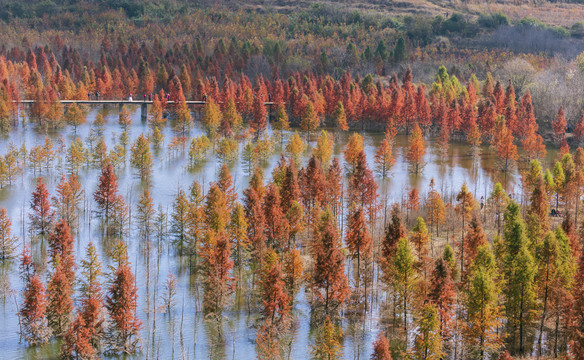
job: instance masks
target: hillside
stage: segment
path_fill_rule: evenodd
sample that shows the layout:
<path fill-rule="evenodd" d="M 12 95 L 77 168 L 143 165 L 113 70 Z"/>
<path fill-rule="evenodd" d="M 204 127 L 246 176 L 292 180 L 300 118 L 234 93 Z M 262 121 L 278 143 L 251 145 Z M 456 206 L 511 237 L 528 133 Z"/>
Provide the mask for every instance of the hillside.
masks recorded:
<path fill-rule="evenodd" d="M 429 16 L 441 15 L 447 17 L 454 13 L 460 13 L 476 19 L 480 14 L 501 13 L 507 15 L 512 21 L 518 21 L 526 17 L 534 18 L 545 24 L 568 27 L 584 19 L 584 10 L 580 4 L 581 0 L 561 2 L 537 1 L 539 2 L 502 0 L 497 2 L 480 0 L 467 2 L 434 0 L 409 0 L 387 1 L 378 0 L 362 1 L 348 0 L 344 1 L 326 0 L 322 1 L 304 0 L 198 0 L 84 0 L 80 1 L 66 0 L 33 0 L 24 2 L 11 0 L 1 0 L 0 5 L 0 18 L 6 21 L 13 19 L 27 19 L 46 16 L 53 16 L 67 12 L 79 14 L 115 10 L 122 10 L 129 18 L 158 17 L 184 13 L 196 8 L 218 8 L 236 10 L 248 10 L 272 12 L 287 14 L 316 7 L 329 7 L 339 12 L 357 12 L 368 15 L 414 16 L 418 15 Z"/>

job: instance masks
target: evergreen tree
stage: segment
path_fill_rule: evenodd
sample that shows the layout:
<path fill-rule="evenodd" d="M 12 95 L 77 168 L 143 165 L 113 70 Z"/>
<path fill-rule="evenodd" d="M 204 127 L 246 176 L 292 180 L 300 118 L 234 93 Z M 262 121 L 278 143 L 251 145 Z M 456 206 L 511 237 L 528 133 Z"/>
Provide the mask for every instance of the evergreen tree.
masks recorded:
<path fill-rule="evenodd" d="M 394 62 L 398 62 L 397 63 L 405 61 L 407 57 L 407 51 L 405 41 L 403 37 L 399 37 L 397 42 L 394 48 L 393 54 L 393 58 Z"/>

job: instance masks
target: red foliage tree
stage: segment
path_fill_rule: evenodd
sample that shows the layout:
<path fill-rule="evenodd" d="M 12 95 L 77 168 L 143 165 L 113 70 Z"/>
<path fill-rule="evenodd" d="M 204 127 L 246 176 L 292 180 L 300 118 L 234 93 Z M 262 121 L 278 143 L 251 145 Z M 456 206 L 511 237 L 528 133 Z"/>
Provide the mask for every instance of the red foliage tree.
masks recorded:
<path fill-rule="evenodd" d="M 344 271 L 344 255 L 340 247 L 337 230 L 333 223 L 331 214 L 327 212 L 322 216 L 319 232 L 319 238 L 316 239 L 312 247 L 312 256 L 314 260 L 314 266 L 311 281 L 311 286 L 318 301 L 317 303 L 323 307 L 325 315 L 330 315 L 335 314 L 338 309 L 343 304 L 350 293 L 347 278 Z"/>
<path fill-rule="evenodd" d="M 253 100 L 253 111 L 252 109 L 253 116 L 250 122 L 251 127 L 258 135 L 265 130 L 267 126 L 267 115 L 268 115 L 264 101 L 261 94 L 257 93 Z"/>
<path fill-rule="evenodd" d="M 523 134 L 524 138 L 522 142 L 523 148 L 527 154 L 529 160 L 544 157 L 546 153 L 546 149 L 544 144 L 541 135 L 537 133 L 537 124 L 534 124 L 527 127 L 525 133 Z"/>
<path fill-rule="evenodd" d="M 500 81 L 497 81 L 493 90 L 492 97 L 494 103 L 496 107 L 497 113 L 499 115 L 504 115 L 505 105 L 506 107 L 505 99 L 505 95 L 503 90 L 503 86 L 501 85 Z"/>
<path fill-rule="evenodd" d="M 281 205 L 283 209 L 289 209 L 293 201 L 300 201 L 300 190 L 298 180 L 298 175 L 293 161 L 290 159 L 287 163 L 284 176 L 281 187 L 280 191 L 281 199 Z"/>
<path fill-rule="evenodd" d="M 567 123 L 564 113 L 563 107 L 560 107 L 559 111 L 558 112 L 556 120 L 552 124 L 553 129 L 556 136 L 561 139 L 565 135 L 566 131 Z"/>
<path fill-rule="evenodd" d="M 109 217 L 112 213 L 118 200 L 118 187 L 117 178 L 114 172 L 113 165 L 109 163 L 103 167 L 101 175 L 99 179 L 98 186 L 94 194 L 94 198 L 100 209 L 104 213 L 106 225 L 109 221 Z"/>
<path fill-rule="evenodd" d="M 580 116 L 574 130 L 574 134 L 578 140 L 578 141 L 582 141 L 582 139 L 584 135 L 584 111 L 583 111 Z"/>
<path fill-rule="evenodd" d="M 362 268 L 361 259 L 370 257 L 372 252 L 372 240 L 367 227 L 364 209 L 353 202 L 348 217 L 346 243 L 349 250 L 353 257 L 357 259 L 357 289 L 360 289 L 361 272 Z"/>
<path fill-rule="evenodd" d="M 392 360 L 389 341 L 383 333 L 379 333 L 377 340 L 373 344 L 373 353 L 371 356 L 371 360 Z"/>
<path fill-rule="evenodd" d="M 131 354 L 135 352 L 138 346 L 139 342 L 138 338 L 142 323 L 137 316 L 137 299 L 138 297 L 135 277 L 131 270 L 127 257 L 125 245 L 117 244 L 119 254 L 116 267 L 111 275 L 111 280 L 105 300 L 106 308 L 112 321 L 108 330 L 107 347 L 107 352 L 117 354 L 121 353 L 126 354 Z"/>
<path fill-rule="evenodd" d="M 431 124 L 431 111 L 429 103 L 425 94 L 425 86 L 421 85 L 417 87 L 416 100 L 416 106 L 417 114 L 419 125 L 423 128 L 428 128 Z"/>
<path fill-rule="evenodd" d="M 436 260 L 434 269 L 432 273 L 429 288 L 428 297 L 435 306 L 438 311 L 440 322 L 440 334 L 443 339 L 447 339 L 450 337 L 452 329 L 452 324 L 454 317 L 454 309 L 456 294 L 456 290 L 452 278 L 450 266 L 445 260 L 440 258 L 441 259 Z"/>
<path fill-rule="evenodd" d="M 271 260 L 271 263 L 267 264 L 261 280 L 263 310 L 263 314 L 266 320 L 268 320 L 273 324 L 279 324 L 286 321 L 290 311 L 290 299 L 287 293 L 281 264 L 274 253 L 275 260 Z"/>
<path fill-rule="evenodd" d="M 514 143 L 514 138 L 512 134 L 508 129 L 505 123 L 504 119 L 501 119 L 500 131 L 496 131 L 494 141 L 496 145 L 497 154 L 502 164 L 503 171 L 504 171 L 506 177 L 509 165 L 518 159 L 517 147 Z"/>
<path fill-rule="evenodd" d="M 51 330 L 47 327 L 46 312 L 47 299 L 46 299 L 45 288 L 39 277 L 32 268 L 30 255 L 26 248 L 23 254 L 21 266 L 23 278 L 26 282 L 24 293 L 24 302 L 21 307 L 19 313 L 21 320 L 21 332 L 26 341 L 32 345 L 42 344 L 47 342 L 51 335 Z"/>
<path fill-rule="evenodd" d="M 571 334 L 571 351 L 575 358 L 578 359 L 584 358 L 584 255 L 580 255 L 578 271 L 576 275 L 573 290 L 573 294 L 574 301 L 572 311 L 573 316 L 570 334 Z"/>
<path fill-rule="evenodd" d="M 208 238 L 202 246 L 201 252 L 202 262 L 201 266 L 203 270 L 204 282 L 204 288 L 205 290 L 203 303 L 205 312 L 214 316 L 220 316 L 226 301 L 228 295 L 234 288 L 234 279 L 231 274 L 233 266 L 233 261 L 231 258 L 231 245 L 225 233 L 222 232 L 218 234 L 209 233 Z"/>
<path fill-rule="evenodd" d="M 496 113 L 496 109 L 492 102 L 486 101 L 481 103 L 479 107 L 479 123 L 480 131 L 487 139 L 491 140 L 493 137 L 493 129 L 495 125 L 495 120 L 497 115 Z"/>
<path fill-rule="evenodd" d="M 96 351 L 91 343 L 91 330 L 87 325 L 82 315 L 79 313 L 65 334 L 63 340 L 61 347 L 61 358 L 66 359 L 91 359 L 96 357 Z"/>
<path fill-rule="evenodd" d="M 448 125 L 449 131 L 451 134 L 459 130 L 460 130 L 462 122 L 461 114 L 459 106 L 457 101 L 453 100 L 449 108 L 448 113 Z"/>
<path fill-rule="evenodd" d="M 312 156 L 309 161 L 308 166 L 300 171 L 299 176 L 299 182 L 302 198 L 304 205 L 309 213 L 315 204 L 324 204 L 325 189 L 326 185 L 324 172 L 320 162 L 315 156 Z"/>
<path fill-rule="evenodd" d="M 504 115 L 509 128 L 513 135 L 517 136 L 521 136 L 520 130 L 520 126 L 518 122 L 516 100 L 516 96 L 514 88 L 510 81 L 505 92 L 505 109 L 503 115 Z"/>
<path fill-rule="evenodd" d="M 498 358 L 498 360 L 514 360 L 514 358 L 510 355 L 508 351 L 503 351 Z"/>
<path fill-rule="evenodd" d="M 463 263 L 462 270 L 463 268 L 462 279 L 465 279 L 471 269 L 471 265 L 478 254 L 478 249 L 483 245 L 488 243 L 479 219 L 474 215 L 468 226 L 464 242 L 461 242 L 461 251 L 459 251 Z M 463 252 L 462 249 L 463 243 L 465 245 Z"/>
<path fill-rule="evenodd" d="M 343 184 L 343 174 L 339 160 L 335 157 L 332 161 L 331 165 L 327 171 L 326 180 L 325 194 L 326 204 L 330 206 L 332 210 L 334 215 L 337 216 L 341 211 L 342 206 Z"/>
<path fill-rule="evenodd" d="M 72 282 L 72 278 L 68 277 L 68 273 L 64 264 L 59 262 L 59 256 L 57 256 L 57 265 L 56 269 L 48 283 L 47 288 L 48 305 L 47 308 L 47 319 L 49 325 L 57 336 L 63 335 L 67 329 L 70 323 L 73 310 L 73 302 L 72 298 L 73 290 L 71 282 Z"/>
<path fill-rule="evenodd" d="M 412 167 L 412 171 L 416 174 L 418 174 L 423 166 L 424 162 L 424 157 L 426 150 L 426 148 L 422 132 L 418 125 L 416 124 L 413 130 L 410 138 L 408 151 L 407 153 L 407 157 Z"/>
<path fill-rule="evenodd" d="M 385 234 L 381 244 L 381 252 L 380 263 L 384 273 L 384 281 L 388 284 L 390 283 L 393 272 L 393 259 L 399 239 L 406 237 L 407 233 L 407 230 L 400 216 L 399 206 L 396 203 L 392 208 L 390 220 L 385 230 Z"/>
<path fill-rule="evenodd" d="M 535 117 L 533 105 L 531 96 L 528 90 L 521 99 L 521 101 L 517 110 L 517 134 L 525 136 L 529 127 L 534 127 L 537 132 L 537 125 Z"/>
<path fill-rule="evenodd" d="M 281 206 L 279 191 L 277 186 L 270 184 L 267 190 L 264 201 L 264 208 L 265 218 L 269 220 L 266 227 L 266 235 L 269 246 L 270 245 L 276 250 L 284 249 L 288 246 L 289 236 L 289 224 L 287 219 Z"/>
<path fill-rule="evenodd" d="M 54 212 L 51 208 L 50 198 L 49 193 L 43 181 L 43 178 L 39 178 L 35 189 L 32 194 L 31 209 L 33 213 L 29 215 L 31 222 L 31 227 L 36 234 L 43 236 L 49 232 L 54 219 Z"/>
<path fill-rule="evenodd" d="M 251 251 L 254 264 L 256 267 L 260 262 L 266 249 L 265 229 L 266 225 L 266 221 L 263 209 L 262 210 L 261 202 L 256 191 L 251 187 L 250 187 L 244 191 L 245 201 L 245 213 L 248 225 L 247 230 L 247 235 L 252 248 Z"/>
<path fill-rule="evenodd" d="M 414 186 L 408 193 L 408 199 L 407 206 L 408 210 L 413 211 L 417 211 L 419 208 L 420 202 L 420 198 L 418 190 Z"/>
<path fill-rule="evenodd" d="M 70 279 L 72 285 L 74 274 L 74 240 L 71 234 L 69 227 L 65 221 L 62 220 L 56 224 L 53 231 L 49 237 L 48 241 L 49 247 L 48 252 L 52 262 L 55 267 L 62 266 L 65 273 L 66 277 Z"/>
<path fill-rule="evenodd" d="M 362 149 L 357 156 L 355 163 L 355 167 L 350 177 L 349 182 L 348 194 L 350 202 L 354 202 L 358 205 L 365 207 L 368 211 L 369 218 L 372 220 L 376 209 L 377 191 L 378 186 L 374 178 L 373 173 L 368 166 L 365 153 Z"/>
<path fill-rule="evenodd" d="M 415 88 L 411 81 L 411 71 L 409 68 L 404 77 L 402 88 L 403 98 L 403 106 L 401 112 L 401 116 L 406 127 L 406 133 L 409 133 L 409 129 L 413 124 L 417 116 L 416 101 L 416 95 Z"/>

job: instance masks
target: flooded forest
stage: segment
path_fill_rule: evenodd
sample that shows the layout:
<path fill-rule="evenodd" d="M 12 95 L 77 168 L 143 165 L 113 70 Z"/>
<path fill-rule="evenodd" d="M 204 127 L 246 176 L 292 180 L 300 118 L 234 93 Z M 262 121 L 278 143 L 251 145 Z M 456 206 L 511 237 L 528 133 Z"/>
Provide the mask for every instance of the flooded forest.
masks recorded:
<path fill-rule="evenodd" d="M 584 53 L 576 55 L 559 45 L 584 50 L 574 24 L 546 25 L 495 13 L 473 16 L 428 14 L 423 16 L 362 14 L 315 5 L 290 18 L 282 12 L 189 6 L 169 0 L 164 10 L 147 1 L 134 13 L 133 0 L 120 7 L 82 1 L 52 18 L 38 14 L 53 9 L 48 5 L 7 6 L 0 19 L 0 174 L 0 358 L 15 359 L 424 359 L 584 359 L 584 258 L 583 247 L 584 135 Z M 480 37 L 499 31 L 531 31 L 537 39 L 562 34 L 568 32 L 550 53 L 482 44 Z M 94 9 L 97 18 L 90 18 L 86 9 Z"/>

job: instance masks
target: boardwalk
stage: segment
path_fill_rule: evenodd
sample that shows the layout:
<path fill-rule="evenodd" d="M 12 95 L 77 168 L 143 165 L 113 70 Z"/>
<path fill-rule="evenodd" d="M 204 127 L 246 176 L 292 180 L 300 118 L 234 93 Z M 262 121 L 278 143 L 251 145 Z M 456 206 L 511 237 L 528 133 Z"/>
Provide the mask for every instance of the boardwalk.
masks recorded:
<path fill-rule="evenodd" d="M 130 104 L 139 105 L 148 105 L 153 103 L 153 101 L 147 100 L 135 100 L 131 101 L 127 100 L 60 100 L 60 103 L 65 104 L 89 104 L 100 105 L 98 104 L 107 105 L 117 104 L 120 105 Z M 202 105 L 206 104 L 206 101 L 190 100 L 185 101 L 187 105 Z M 36 102 L 38 100 L 20 100 L 19 103 L 24 104 L 31 104 Z M 264 105 L 269 106 L 274 105 L 274 102 L 265 102 Z M 167 104 L 174 104 L 174 101 L 167 101 Z"/>
<path fill-rule="evenodd" d="M 134 101 L 126 100 L 59 100 L 61 104 L 70 104 L 93 105 L 119 105 L 120 111 L 124 105 L 141 105 L 141 119 L 146 120 L 148 113 L 148 105 L 150 105 L 154 102 L 150 100 L 132 100 Z M 188 100 L 184 102 L 188 105 L 202 105 L 206 104 L 206 101 Z M 22 100 L 18 102 L 21 104 L 27 104 L 32 106 L 37 100 Z M 263 105 L 271 107 L 275 102 L 265 102 Z M 166 101 L 167 104 L 174 104 L 176 101 Z"/>

